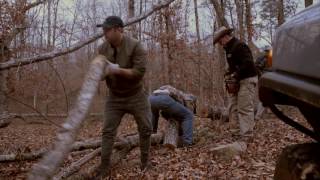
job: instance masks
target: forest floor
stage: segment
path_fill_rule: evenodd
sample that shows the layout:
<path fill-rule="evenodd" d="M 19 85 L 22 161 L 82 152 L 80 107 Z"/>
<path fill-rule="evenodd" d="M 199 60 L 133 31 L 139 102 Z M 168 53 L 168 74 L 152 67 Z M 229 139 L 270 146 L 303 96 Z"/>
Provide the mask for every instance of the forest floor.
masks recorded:
<path fill-rule="evenodd" d="M 200 118 L 196 118 L 194 124 L 194 146 L 186 148 L 179 148 L 173 151 L 166 148 L 160 145 L 151 147 L 151 159 L 154 165 L 149 171 L 142 173 L 139 168 L 139 148 L 133 149 L 126 158 L 112 168 L 112 179 L 229 179 L 272 179 L 277 157 L 284 147 L 292 144 L 309 142 L 312 140 L 294 129 L 283 123 L 272 115 L 266 114 L 264 118 L 256 122 L 255 130 L 252 137 L 246 138 L 247 148 L 246 152 L 239 155 L 228 161 L 223 160 L 209 150 L 219 145 L 230 143 L 237 141 L 239 137 L 233 136 L 233 127 L 228 123 Z M 30 123 L 31 121 L 44 122 L 45 120 L 28 119 L 24 121 L 16 119 L 8 127 L 0 129 L 0 154 L 34 151 L 50 145 L 54 139 L 57 129 L 54 125 Z M 0 163 L 0 179 L 24 179 L 31 167 L 36 161 L 22 161 L 18 162 Z M 101 136 L 102 118 L 88 118 L 84 124 L 78 137 L 78 140 L 84 140 L 90 138 Z M 118 130 L 118 136 L 133 134 L 137 132 L 135 123 L 131 116 L 126 116 L 123 120 Z M 300 122 L 306 124 L 302 116 L 295 110 L 290 110 L 290 116 Z M 64 164 L 65 168 L 85 154 L 73 156 L 69 155 Z M 84 172 L 95 164 L 99 163 L 99 156 L 82 167 L 81 172 Z M 59 123 L 63 122 L 63 119 L 51 119 Z M 160 129 L 164 128 L 163 120 L 160 121 Z"/>

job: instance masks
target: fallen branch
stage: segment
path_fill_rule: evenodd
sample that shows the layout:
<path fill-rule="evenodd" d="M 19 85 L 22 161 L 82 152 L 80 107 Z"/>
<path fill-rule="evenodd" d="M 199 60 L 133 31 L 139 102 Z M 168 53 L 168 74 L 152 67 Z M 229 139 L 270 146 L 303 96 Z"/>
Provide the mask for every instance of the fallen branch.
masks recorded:
<path fill-rule="evenodd" d="M 86 155 L 84 157 L 77 161 L 71 164 L 68 168 L 64 168 L 58 175 L 53 178 L 55 180 L 59 180 L 70 176 L 79 170 L 81 167 L 83 165 L 98 155 L 101 154 L 101 148 L 99 148 Z"/>
<path fill-rule="evenodd" d="M 10 113 L 8 117 L 9 118 L 25 117 L 42 117 L 44 114 L 47 118 L 50 117 L 56 117 L 60 118 L 67 117 L 68 115 L 63 113 L 61 114 L 54 114 L 48 113 L 50 114 L 40 113 L 42 114 L 36 113 L 26 113 L 20 114 L 14 113 Z M 103 113 L 91 113 L 89 114 L 87 115 L 89 116 L 103 116 Z"/>
<path fill-rule="evenodd" d="M 38 158 L 45 154 L 47 151 L 47 149 L 40 149 L 40 150 L 28 153 L 19 153 L 15 154 L 15 153 L 4 155 L 0 155 L 0 162 L 8 162 L 12 161 L 27 160 L 33 160 Z"/>
<path fill-rule="evenodd" d="M 11 119 L 16 118 L 23 120 L 25 122 L 27 121 L 24 118 L 24 117 L 17 115 L 13 114 L 9 114 L 5 113 L 1 115 L 0 116 L 0 128 L 3 128 L 8 126 L 12 121 Z M 32 122 L 30 123 L 34 123 L 36 122 Z"/>
<path fill-rule="evenodd" d="M 0 71 L 3 70 L 11 68 L 30 64 L 47 60 L 67 54 L 75 51 L 95 41 L 103 36 L 103 32 L 101 32 L 94 35 L 83 41 L 81 41 L 71 46 L 64 49 L 56 50 L 40 55 L 32 57 L 19 59 L 12 59 L 0 64 Z M 131 18 L 125 23 L 125 27 L 141 21 L 149 16 L 156 11 L 157 11 L 165 7 L 166 7 L 174 1 L 175 0 L 168 0 L 166 1 L 160 2 L 160 3 L 154 6 L 151 10 L 147 11 L 139 16 Z"/>
<path fill-rule="evenodd" d="M 33 160 L 37 159 L 41 157 L 47 152 L 48 152 L 48 149 L 44 148 L 33 152 L 27 153 L 13 153 L 4 155 L 0 155 L 0 162 L 23 161 L 21 160 Z M 101 146 L 101 139 L 91 139 L 93 140 L 88 140 L 75 142 L 72 146 L 72 151 L 80 151 L 86 149 L 93 149 L 97 148 Z"/>
<path fill-rule="evenodd" d="M 14 153 L 4 155 L 0 155 L 0 162 L 20 161 L 25 160 L 34 160 L 43 156 L 48 150 L 45 148 L 33 152 L 27 153 L 18 153 L 20 154 Z M 93 139 L 88 139 L 83 141 L 79 141 L 75 142 L 72 146 L 72 150 L 70 151 L 80 151 L 86 149 L 95 149 L 101 147 L 101 138 L 91 138 Z M 139 136 L 138 135 L 135 135 L 131 136 L 127 136 L 127 137 L 115 142 L 113 147 L 116 149 L 120 149 L 125 147 L 128 142 L 133 142 L 137 140 L 138 140 Z"/>
<path fill-rule="evenodd" d="M 64 169 L 53 178 L 54 180 L 58 180 L 66 178 L 70 176 L 76 172 L 80 170 L 81 166 L 83 165 L 95 157 L 101 154 L 101 148 L 99 148 L 94 151 L 88 154 L 79 160 L 71 164 L 68 168 Z M 133 136 L 128 136 L 122 143 L 121 149 L 116 150 L 112 155 L 111 162 L 112 165 L 116 164 L 124 158 L 131 150 L 139 145 L 139 138 L 138 134 Z M 160 134 L 153 134 L 151 137 L 151 143 L 152 145 L 156 144 L 160 144 L 163 138 L 163 133 L 158 133 Z"/>

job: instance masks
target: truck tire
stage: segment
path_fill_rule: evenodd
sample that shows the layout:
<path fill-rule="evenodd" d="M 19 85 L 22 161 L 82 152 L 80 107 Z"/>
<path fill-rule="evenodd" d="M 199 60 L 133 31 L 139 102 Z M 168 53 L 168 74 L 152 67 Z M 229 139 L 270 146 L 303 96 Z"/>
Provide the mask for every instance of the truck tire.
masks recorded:
<path fill-rule="evenodd" d="M 279 157 L 277 162 L 274 176 L 274 180 L 320 180 L 320 143 L 307 143 L 305 144 L 300 144 L 289 146 L 284 149 Z"/>

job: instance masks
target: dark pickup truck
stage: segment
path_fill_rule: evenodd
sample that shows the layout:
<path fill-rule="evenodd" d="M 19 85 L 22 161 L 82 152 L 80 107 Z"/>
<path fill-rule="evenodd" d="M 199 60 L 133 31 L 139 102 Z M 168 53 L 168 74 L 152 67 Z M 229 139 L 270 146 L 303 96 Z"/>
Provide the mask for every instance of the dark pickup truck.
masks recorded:
<path fill-rule="evenodd" d="M 275 172 L 275 179 L 320 179 L 320 149 L 319 145 L 320 139 L 320 2 L 297 14 L 278 28 L 273 43 L 273 51 L 272 64 L 269 72 L 263 74 L 259 81 L 259 97 L 264 106 L 269 107 L 274 114 L 281 120 L 293 127 L 309 136 L 315 140 L 315 142 L 296 145 L 285 148 L 279 158 Z M 293 120 L 278 109 L 276 105 L 288 105 L 297 107 L 303 115 L 312 128 L 308 128 Z"/>

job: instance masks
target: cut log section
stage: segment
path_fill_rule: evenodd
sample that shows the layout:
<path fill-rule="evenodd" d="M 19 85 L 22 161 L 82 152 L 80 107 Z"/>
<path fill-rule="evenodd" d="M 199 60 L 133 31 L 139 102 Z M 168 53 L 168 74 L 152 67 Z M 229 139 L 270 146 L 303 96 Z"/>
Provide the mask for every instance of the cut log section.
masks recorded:
<path fill-rule="evenodd" d="M 179 134 L 178 127 L 178 122 L 176 120 L 172 119 L 168 119 L 166 125 L 166 129 L 164 139 L 164 146 L 170 149 L 176 149 L 174 148 L 178 147 L 178 140 Z"/>

